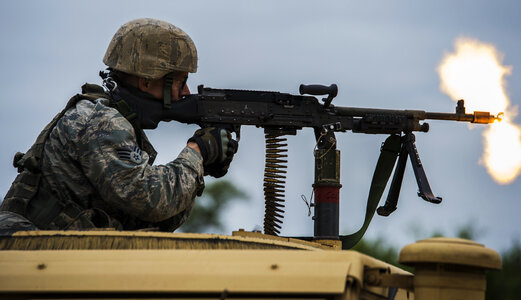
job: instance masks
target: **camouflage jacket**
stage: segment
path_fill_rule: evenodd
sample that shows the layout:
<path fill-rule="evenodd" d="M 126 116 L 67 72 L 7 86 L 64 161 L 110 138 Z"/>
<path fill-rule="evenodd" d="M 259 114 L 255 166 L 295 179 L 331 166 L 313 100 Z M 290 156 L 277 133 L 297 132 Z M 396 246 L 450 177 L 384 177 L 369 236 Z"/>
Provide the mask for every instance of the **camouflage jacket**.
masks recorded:
<path fill-rule="evenodd" d="M 171 232 L 185 221 L 194 203 L 194 199 L 204 188 L 202 156 L 189 147 L 184 148 L 176 159 L 164 165 L 152 165 L 156 152 L 142 131 L 142 148 L 137 145 L 134 128 L 116 109 L 109 106 L 109 100 L 101 98 L 93 102 L 89 100 L 81 100 L 61 117 L 45 142 L 41 168 L 42 182 L 39 189 L 50 189 L 58 199 L 60 210 L 44 222 L 35 222 L 40 229 L 84 229 L 102 227 L 129 230 L 154 227 Z M 49 204 L 39 200 L 37 196 L 29 202 L 26 216 L 30 221 L 47 219 L 37 215 L 49 212 Z"/>

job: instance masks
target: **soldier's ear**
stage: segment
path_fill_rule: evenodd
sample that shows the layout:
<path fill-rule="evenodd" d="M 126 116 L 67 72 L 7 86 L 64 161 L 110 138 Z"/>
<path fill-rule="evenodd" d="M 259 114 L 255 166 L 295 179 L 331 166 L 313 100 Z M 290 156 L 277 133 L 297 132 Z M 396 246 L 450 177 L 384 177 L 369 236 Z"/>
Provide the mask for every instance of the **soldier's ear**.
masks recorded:
<path fill-rule="evenodd" d="M 163 97 L 163 80 L 161 79 L 154 79 L 154 80 L 142 78 L 138 78 L 137 82 L 137 86 L 141 91 L 151 95 L 153 97 L 157 99 L 162 99 Z"/>
<path fill-rule="evenodd" d="M 151 85 L 150 80 L 143 78 L 138 78 L 138 87 L 141 91 L 146 92 L 148 92 L 150 89 Z"/>

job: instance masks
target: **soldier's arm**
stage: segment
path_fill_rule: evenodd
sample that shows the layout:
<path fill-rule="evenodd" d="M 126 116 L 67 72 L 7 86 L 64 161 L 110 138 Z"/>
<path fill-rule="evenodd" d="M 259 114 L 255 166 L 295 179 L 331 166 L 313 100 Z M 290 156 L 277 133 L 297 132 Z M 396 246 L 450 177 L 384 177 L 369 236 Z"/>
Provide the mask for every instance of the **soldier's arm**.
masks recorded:
<path fill-rule="evenodd" d="M 193 148 L 185 147 L 176 159 L 165 165 L 148 166 L 149 155 L 138 147 L 132 128 L 129 122 L 114 110 L 98 104 L 85 130 L 79 138 L 78 146 L 79 160 L 86 175 L 104 200 L 108 203 L 120 209 L 145 221 L 156 222 L 162 221 L 190 208 L 197 194 L 202 192 L 204 186 L 202 156 Z"/>

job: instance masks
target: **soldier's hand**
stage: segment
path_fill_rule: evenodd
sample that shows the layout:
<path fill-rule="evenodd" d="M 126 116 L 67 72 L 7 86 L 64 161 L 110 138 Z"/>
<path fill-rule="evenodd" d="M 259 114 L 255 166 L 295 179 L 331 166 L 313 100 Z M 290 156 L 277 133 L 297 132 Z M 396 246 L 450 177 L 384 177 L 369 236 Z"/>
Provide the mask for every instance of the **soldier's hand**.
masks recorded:
<path fill-rule="evenodd" d="M 205 175 L 209 175 L 215 177 L 215 178 L 219 178 L 225 175 L 228 171 L 229 166 L 231 162 L 231 158 L 234 156 L 232 154 L 232 156 L 228 161 L 220 163 L 216 163 L 206 166 L 204 166 Z"/>
<path fill-rule="evenodd" d="M 203 157 L 203 162 L 205 173 L 205 175 L 210 175 L 216 177 L 221 177 L 226 174 L 234 155 L 237 151 L 238 146 L 238 142 L 231 137 L 231 132 L 225 129 L 216 127 L 210 127 L 206 128 L 201 128 L 194 133 L 194 136 L 189 139 L 188 142 L 195 142 L 198 146 Z"/>

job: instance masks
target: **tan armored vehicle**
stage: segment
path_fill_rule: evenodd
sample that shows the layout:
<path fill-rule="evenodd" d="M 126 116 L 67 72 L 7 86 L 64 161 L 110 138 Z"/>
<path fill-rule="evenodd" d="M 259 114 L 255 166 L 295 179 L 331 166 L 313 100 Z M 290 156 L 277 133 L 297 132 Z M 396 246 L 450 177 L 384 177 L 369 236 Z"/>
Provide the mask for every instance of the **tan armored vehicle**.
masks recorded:
<path fill-rule="evenodd" d="M 501 268 L 500 256 L 494 251 L 469 240 L 438 238 L 428 239 L 405 247 L 400 254 L 400 262 L 415 267 L 415 275 L 356 251 L 340 250 L 339 242 L 327 241 L 311 242 L 288 238 L 277 237 L 254 232 L 236 231 L 232 236 L 146 232 L 91 231 L 34 231 L 17 233 L 0 239 L 0 297 L 7 299 L 171 299 L 175 298 L 208 299 L 242 298 L 316 299 L 484 299 L 485 283 L 485 270 Z"/>

